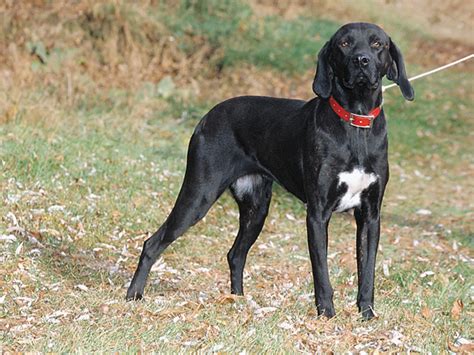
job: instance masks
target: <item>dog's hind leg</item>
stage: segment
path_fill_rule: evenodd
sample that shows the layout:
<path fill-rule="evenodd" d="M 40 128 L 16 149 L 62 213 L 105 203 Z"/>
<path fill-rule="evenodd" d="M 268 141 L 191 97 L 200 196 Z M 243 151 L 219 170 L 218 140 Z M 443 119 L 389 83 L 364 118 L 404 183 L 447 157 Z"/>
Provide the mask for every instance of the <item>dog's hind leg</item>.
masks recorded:
<path fill-rule="evenodd" d="M 166 248 L 189 228 L 203 218 L 212 205 L 233 180 L 232 172 L 226 164 L 226 159 L 213 159 L 212 157 L 222 157 L 222 153 L 211 156 L 207 155 L 209 146 L 201 136 L 193 136 L 189 148 L 186 172 L 182 186 L 176 202 L 170 214 L 164 223 L 144 244 L 137 268 L 127 292 L 126 300 L 142 299 L 143 293 L 147 278 L 152 266 Z"/>
<path fill-rule="evenodd" d="M 238 234 L 232 247 L 228 253 L 227 257 L 230 268 L 231 278 L 231 293 L 239 295 L 243 295 L 243 272 L 248 252 L 260 233 L 267 215 L 272 193 L 272 180 L 261 175 L 246 175 L 236 180 L 230 187 L 232 193 L 238 204 L 240 216 L 239 229 Z"/>

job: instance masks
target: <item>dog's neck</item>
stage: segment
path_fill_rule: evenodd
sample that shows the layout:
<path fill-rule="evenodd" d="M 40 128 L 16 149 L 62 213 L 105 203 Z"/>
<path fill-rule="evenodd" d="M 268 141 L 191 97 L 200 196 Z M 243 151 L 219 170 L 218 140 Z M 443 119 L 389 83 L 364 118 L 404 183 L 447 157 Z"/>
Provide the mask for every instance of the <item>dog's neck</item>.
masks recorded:
<path fill-rule="evenodd" d="M 366 115 L 373 109 L 381 105 L 382 103 L 382 85 L 380 85 L 375 89 L 371 89 L 366 87 L 350 89 L 343 87 L 336 79 L 333 89 L 332 95 L 341 106 L 346 110 L 353 113 L 361 115 Z"/>

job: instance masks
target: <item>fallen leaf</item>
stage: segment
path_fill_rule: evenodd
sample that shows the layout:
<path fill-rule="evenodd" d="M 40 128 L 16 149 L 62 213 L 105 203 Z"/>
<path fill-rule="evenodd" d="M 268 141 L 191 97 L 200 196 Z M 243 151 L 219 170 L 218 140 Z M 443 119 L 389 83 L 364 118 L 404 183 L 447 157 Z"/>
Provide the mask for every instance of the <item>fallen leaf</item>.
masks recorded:
<path fill-rule="evenodd" d="M 427 271 L 426 271 L 420 274 L 420 278 L 423 278 L 427 276 L 431 276 L 435 274 L 433 271 L 429 270 Z"/>
<path fill-rule="evenodd" d="M 420 215 L 427 216 L 431 215 L 433 213 L 429 210 L 425 209 L 420 209 L 416 211 L 416 214 Z"/>
<path fill-rule="evenodd" d="M 464 307 L 463 301 L 459 299 L 455 301 L 454 301 L 453 305 L 451 309 L 451 317 L 456 320 L 460 318 L 461 313 Z"/>
<path fill-rule="evenodd" d="M 421 309 L 421 314 L 425 319 L 429 319 L 431 318 L 433 314 L 431 310 L 427 307 L 426 306 Z"/>
<path fill-rule="evenodd" d="M 288 322 L 285 321 L 283 322 L 279 324 L 278 323 L 278 327 L 285 330 L 289 330 L 293 329 L 293 325 Z"/>
<path fill-rule="evenodd" d="M 397 346 L 401 346 L 403 345 L 403 341 L 401 340 L 405 337 L 404 336 L 401 332 L 394 330 L 392 330 L 391 332 L 390 330 L 391 336 L 390 342 L 395 345 Z"/>
<path fill-rule="evenodd" d="M 79 321 L 90 320 L 90 314 L 83 314 L 79 316 L 74 320 Z"/>
<path fill-rule="evenodd" d="M 181 344 L 185 346 L 187 347 L 191 347 L 195 346 L 200 342 L 197 340 L 189 340 L 191 341 L 186 341 Z"/>
<path fill-rule="evenodd" d="M 0 241 L 4 241 L 13 242 L 17 240 L 17 238 L 13 235 L 12 234 L 8 235 L 2 235 L 4 234 L 0 235 Z"/>
<path fill-rule="evenodd" d="M 100 311 L 104 314 L 108 314 L 110 310 L 110 309 L 109 305 L 105 304 L 102 304 L 100 307 Z"/>
<path fill-rule="evenodd" d="M 33 325 L 30 324 L 22 324 L 15 326 L 10 329 L 10 332 L 15 333 L 19 333 L 24 331 L 28 329 Z"/>
<path fill-rule="evenodd" d="M 385 263 L 382 264 L 383 268 L 383 272 L 384 276 L 388 277 L 390 276 L 389 267 L 388 263 L 383 262 Z"/>
<path fill-rule="evenodd" d="M 222 295 L 217 301 L 217 303 L 222 304 L 228 304 L 235 303 L 236 300 L 239 296 L 228 294 L 226 295 Z"/>
<path fill-rule="evenodd" d="M 122 213 L 120 211 L 116 210 L 115 210 L 113 211 L 112 212 L 112 217 L 114 222 L 116 222 L 122 217 Z"/>
<path fill-rule="evenodd" d="M 28 231 L 31 235 L 32 236 L 38 240 L 42 240 L 43 238 L 43 236 L 41 232 L 37 231 Z"/>
<path fill-rule="evenodd" d="M 458 346 L 450 342 L 448 342 L 448 346 L 449 350 L 450 350 L 457 353 L 466 354 L 473 353 L 474 351 L 474 343 L 466 344 L 462 344 Z"/>
<path fill-rule="evenodd" d="M 65 206 L 59 205 L 53 205 L 47 208 L 48 212 L 52 213 L 57 212 L 61 212 L 65 210 Z"/>
<path fill-rule="evenodd" d="M 215 345 L 209 350 L 212 352 L 217 352 L 221 350 L 225 347 L 224 344 L 220 343 Z"/>
<path fill-rule="evenodd" d="M 82 284 L 79 284 L 74 287 L 76 288 L 83 291 L 87 292 L 89 290 L 88 287 Z"/>
<path fill-rule="evenodd" d="M 70 312 L 59 310 L 57 311 L 56 311 L 51 314 L 44 316 L 44 318 L 43 318 L 46 323 L 51 323 L 55 324 L 60 323 L 59 319 L 57 318 L 61 318 L 68 315 L 69 313 Z"/>
<path fill-rule="evenodd" d="M 266 315 L 266 314 L 275 312 L 278 309 L 275 307 L 264 307 L 256 309 L 254 313 L 258 316 L 261 316 Z"/>
<path fill-rule="evenodd" d="M 15 255 L 17 256 L 21 253 L 23 245 L 23 242 L 21 242 L 18 246 L 15 251 Z"/>

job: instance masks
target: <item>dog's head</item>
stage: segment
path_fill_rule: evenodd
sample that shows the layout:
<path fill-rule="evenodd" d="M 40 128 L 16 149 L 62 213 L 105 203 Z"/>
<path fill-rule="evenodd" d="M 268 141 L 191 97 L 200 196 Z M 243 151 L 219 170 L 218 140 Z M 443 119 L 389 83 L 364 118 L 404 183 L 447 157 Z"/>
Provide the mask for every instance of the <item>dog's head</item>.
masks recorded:
<path fill-rule="evenodd" d="M 324 46 L 319 53 L 316 75 L 313 84 L 313 91 L 322 98 L 327 98 L 331 95 L 335 81 L 346 90 L 359 90 L 363 89 L 376 90 L 381 87 L 382 78 L 386 75 L 388 79 L 397 83 L 404 97 L 408 100 L 414 100 L 414 91 L 407 78 L 403 58 L 399 49 L 387 34 L 379 27 L 373 24 L 365 23 L 350 23 L 341 27 Z"/>

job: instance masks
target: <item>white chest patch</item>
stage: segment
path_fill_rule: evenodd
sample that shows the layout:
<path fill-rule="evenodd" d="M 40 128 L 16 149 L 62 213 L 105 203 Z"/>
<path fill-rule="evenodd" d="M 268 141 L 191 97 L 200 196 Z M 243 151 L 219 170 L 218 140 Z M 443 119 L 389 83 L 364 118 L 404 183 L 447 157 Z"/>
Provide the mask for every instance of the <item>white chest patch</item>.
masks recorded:
<path fill-rule="evenodd" d="M 351 172 L 342 172 L 338 174 L 339 182 L 338 186 L 344 183 L 347 187 L 347 191 L 342 197 L 335 211 L 338 212 L 342 212 L 355 207 L 359 206 L 361 202 L 360 197 L 361 193 L 369 187 L 373 183 L 379 178 L 376 174 L 372 173 L 366 174 L 362 169 L 358 168 L 354 168 Z"/>

